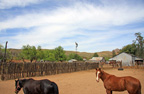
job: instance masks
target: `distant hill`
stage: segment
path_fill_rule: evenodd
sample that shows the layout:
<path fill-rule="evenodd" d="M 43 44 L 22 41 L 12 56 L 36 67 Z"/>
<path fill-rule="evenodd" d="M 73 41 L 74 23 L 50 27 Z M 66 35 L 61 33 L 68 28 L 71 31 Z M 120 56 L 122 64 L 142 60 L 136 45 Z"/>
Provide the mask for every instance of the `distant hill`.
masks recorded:
<path fill-rule="evenodd" d="M 120 49 L 117 48 L 112 51 L 114 51 L 116 55 L 120 53 Z"/>
<path fill-rule="evenodd" d="M 104 51 L 100 52 L 96 52 L 100 57 L 104 57 L 111 58 L 112 56 L 112 52 L 110 51 Z M 84 57 L 88 59 L 92 58 L 92 57 L 94 53 L 82 52 L 77 52 L 77 54 L 81 56 L 82 57 Z M 16 56 L 17 55 L 21 52 L 21 49 L 9 49 L 9 50 L 12 54 Z M 65 53 L 67 56 L 72 53 L 76 53 L 75 51 L 65 51 Z M 42 49 L 45 50 L 53 50 L 51 49 Z"/>
<path fill-rule="evenodd" d="M 111 58 L 112 56 L 112 52 L 110 51 L 103 51 L 101 52 L 97 52 L 99 56 L 104 57 L 106 57 Z"/>
<path fill-rule="evenodd" d="M 94 53 L 82 52 L 77 52 L 78 56 L 79 55 L 82 57 L 91 58 L 92 57 Z M 67 56 L 71 54 L 72 53 L 76 53 L 75 51 L 65 51 Z"/>
<path fill-rule="evenodd" d="M 112 56 L 112 52 L 110 51 L 104 51 L 100 52 L 96 52 L 100 57 L 104 57 L 111 58 Z M 82 52 L 77 52 L 77 54 L 81 56 L 81 57 L 85 57 L 89 59 L 93 57 L 94 53 Z M 76 53 L 75 51 L 66 51 L 66 54 L 67 56 L 72 53 Z"/>

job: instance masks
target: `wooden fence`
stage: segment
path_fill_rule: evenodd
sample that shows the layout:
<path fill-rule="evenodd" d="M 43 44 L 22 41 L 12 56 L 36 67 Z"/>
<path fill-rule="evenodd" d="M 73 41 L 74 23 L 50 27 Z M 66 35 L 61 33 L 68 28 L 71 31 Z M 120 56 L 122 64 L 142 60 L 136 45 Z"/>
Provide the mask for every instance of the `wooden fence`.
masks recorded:
<path fill-rule="evenodd" d="M 77 62 L 73 63 L 0 63 L 0 79 L 2 80 L 17 79 L 15 78 L 31 77 L 38 76 L 51 75 L 63 73 L 67 73 L 74 72 L 78 71 L 85 70 L 93 69 L 99 67 L 99 64 L 97 63 L 88 63 L 80 62 Z"/>

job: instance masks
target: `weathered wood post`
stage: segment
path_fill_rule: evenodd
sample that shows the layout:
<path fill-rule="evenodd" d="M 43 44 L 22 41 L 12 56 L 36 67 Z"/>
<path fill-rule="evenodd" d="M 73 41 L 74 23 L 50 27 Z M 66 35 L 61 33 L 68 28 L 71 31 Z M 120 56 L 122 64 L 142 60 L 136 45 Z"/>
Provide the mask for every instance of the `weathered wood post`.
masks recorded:
<path fill-rule="evenodd" d="M 6 63 L 7 56 L 6 55 L 7 45 L 8 41 L 6 41 L 5 48 L 4 58 L 3 59 L 1 63 L 2 63 L 1 68 L 1 80 L 4 80 L 4 63 Z"/>
<path fill-rule="evenodd" d="M 4 62 L 6 62 L 7 56 L 6 57 L 7 53 L 6 55 L 7 48 L 7 45 L 8 41 L 6 41 L 5 48 L 4 58 Z"/>
<path fill-rule="evenodd" d="M 120 68 L 117 69 L 119 70 L 123 70 L 122 65 L 122 60 L 120 63 Z"/>

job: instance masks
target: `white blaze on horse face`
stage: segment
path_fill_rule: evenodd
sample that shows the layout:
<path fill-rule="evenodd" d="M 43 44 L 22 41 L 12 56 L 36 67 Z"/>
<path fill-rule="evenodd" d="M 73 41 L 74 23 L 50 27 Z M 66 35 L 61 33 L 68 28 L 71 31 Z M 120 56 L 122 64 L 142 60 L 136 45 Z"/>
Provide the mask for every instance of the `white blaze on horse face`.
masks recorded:
<path fill-rule="evenodd" d="M 99 75 L 100 71 L 98 71 L 96 75 L 98 75 L 96 77 L 96 81 L 99 82 Z"/>

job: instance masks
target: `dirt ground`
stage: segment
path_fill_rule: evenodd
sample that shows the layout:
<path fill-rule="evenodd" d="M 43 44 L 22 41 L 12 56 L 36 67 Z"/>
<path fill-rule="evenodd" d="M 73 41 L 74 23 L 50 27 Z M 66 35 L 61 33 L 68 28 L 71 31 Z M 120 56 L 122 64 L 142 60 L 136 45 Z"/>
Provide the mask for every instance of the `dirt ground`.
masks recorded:
<path fill-rule="evenodd" d="M 103 82 L 100 80 L 99 84 L 98 82 L 96 82 L 95 70 L 89 70 L 87 71 L 76 72 L 70 73 L 66 73 L 62 74 L 54 75 L 39 77 L 32 77 L 37 80 L 42 79 L 48 79 L 57 83 L 59 88 L 59 94 L 106 94 L 105 87 L 104 89 Z M 142 94 L 144 94 L 144 69 L 124 69 L 123 71 L 119 71 L 116 69 L 104 69 L 104 71 L 110 74 L 112 74 L 118 76 L 132 76 L 140 80 L 142 87 Z M 15 85 L 14 87 L 15 81 L 13 80 L 9 80 L 7 81 L 0 81 L 0 94 L 14 94 L 14 93 Z M 127 91 L 123 91 L 125 92 L 113 92 L 113 94 L 128 94 Z M 22 89 L 19 93 L 19 94 L 23 94 L 23 90 Z"/>

